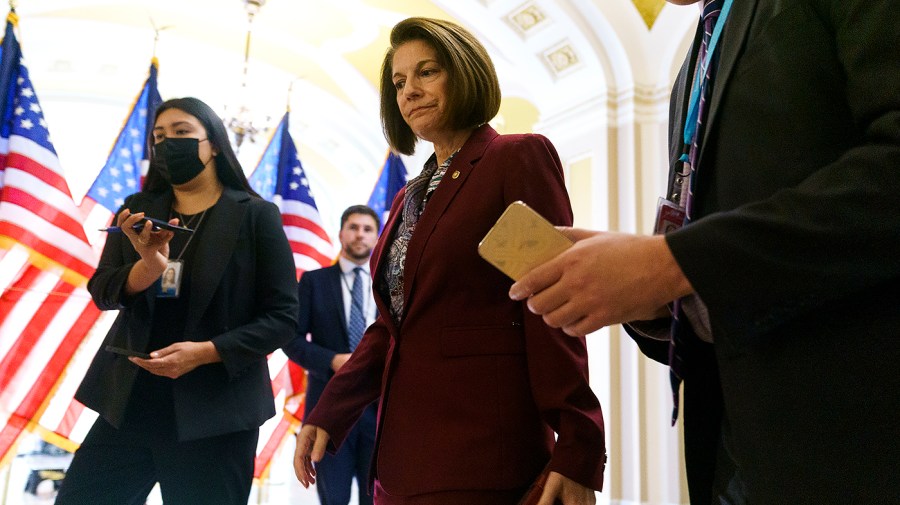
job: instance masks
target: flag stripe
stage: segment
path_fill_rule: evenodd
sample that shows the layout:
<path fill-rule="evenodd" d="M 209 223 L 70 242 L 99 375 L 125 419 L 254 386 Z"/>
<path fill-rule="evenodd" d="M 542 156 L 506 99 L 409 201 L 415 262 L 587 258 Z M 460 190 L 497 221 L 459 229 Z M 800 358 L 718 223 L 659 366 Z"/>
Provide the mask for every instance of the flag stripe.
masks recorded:
<path fill-rule="evenodd" d="M 25 269 L 29 267 L 29 255 L 27 250 L 19 244 L 6 239 L 0 241 L 0 255 L 2 255 L 2 259 L 0 259 L 0 291 L 4 292 L 17 281 Z"/>
<path fill-rule="evenodd" d="M 64 448 L 74 450 L 83 439 L 98 416 L 94 411 L 85 408 L 73 397 L 85 374 L 102 343 L 108 330 L 118 315 L 118 311 L 103 311 L 89 331 L 63 372 L 63 378 L 46 408 L 38 421 L 41 427 L 46 430 L 47 440 L 58 445 L 65 441 Z M 80 414 L 70 420 L 66 417 L 76 414 Z M 49 436 L 52 431 L 58 436 Z"/>
<path fill-rule="evenodd" d="M 13 455 L 10 450 L 15 444 L 18 437 L 22 432 L 27 424 L 28 420 L 24 419 L 19 416 L 13 414 L 4 419 L 0 418 L 3 422 L 3 427 L 0 431 L 0 466 L 6 467 L 7 462 Z"/>
<path fill-rule="evenodd" d="M 282 216 L 282 222 L 285 227 L 293 227 L 307 230 L 323 241 L 327 243 L 330 249 L 330 238 L 319 223 L 305 217 L 297 215 L 284 213 Z"/>
<path fill-rule="evenodd" d="M 12 186 L 7 186 L 5 189 L 4 201 L 12 205 L 18 206 L 34 214 L 36 217 L 46 221 L 69 234 L 75 236 L 83 232 L 80 222 L 65 214 L 60 213 L 59 209 L 47 203 L 33 194 Z"/>
<path fill-rule="evenodd" d="M 6 160 L 6 168 L 10 170 L 17 169 L 38 179 L 63 194 L 69 194 L 68 183 L 58 170 L 58 166 L 50 167 L 59 164 L 43 156 L 45 150 L 34 142 L 24 138 L 15 136 L 17 151 L 9 153 Z M 34 160 L 29 155 L 45 158 L 43 163 Z"/>
<path fill-rule="evenodd" d="M 327 264 L 332 261 L 332 256 L 323 254 L 318 250 L 306 243 L 293 241 L 289 241 L 289 243 L 293 252 L 299 255 L 308 257 L 317 263 L 320 268 L 323 263 Z"/>
<path fill-rule="evenodd" d="M 85 408 L 84 405 L 73 398 L 65 412 L 59 427 L 54 431 L 58 434 L 67 438 L 69 437 L 78 419 L 81 415 Z"/>
<path fill-rule="evenodd" d="M 47 315 L 56 313 L 60 308 L 62 300 L 70 294 L 74 288 L 68 283 L 58 283 L 55 287 L 55 292 L 48 295 L 44 300 L 36 315 L 15 341 L 13 345 L 0 360 L 0 390 L 5 390 L 24 362 L 21 357 L 29 356 L 50 324 L 51 320 Z"/>
<path fill-rule="evenodd" d="M 84 310 L 81 315 L 64 337 L 44 369 L 28 391 L 19 406 L 7 421 L 6 425 L 0 434 L 0 460 L 5 459 L 24 428 L 40 411 L 54 385 L 59 377 L 60 372 L 71 357 L 84 335 L 99 315 L 99 311 L 92 302 Z"/>
<path fill-rule="evenodd" d="M 306 243 L 311 247 L 332 259 L 334 255 L 334 249 L 330 241 L 323 241 L 314 233 L 308 229 L 295 227 L 285 227 L 284 231 L 289 241 L 293 241 Z M 332 263 L 329 260 L 325 265 Z"/>
<path fill-rule="evenodd" d="M 15 366 L 8 367 L 4 373 L 4 381 L 11 385 L 3 389 L 0 398 L 7 409 L 19 403 L 26 390 L 47 367 L 48 360 L 56 351 L 61 340 L 71 329 L 80 315 L 88 305 L 93 304 L 89 298 L 80 293 L 67 296 L 57 296 L 53 293 L 62 289 L 62 284 L 58 276 L 49 272 L 41 272 L 28 293 L 16 304 L 13 312 L 2 327 L 2 333 L 9 335 L 17 335 L 12 345 L 6 347 L 8 355 L 12 355 Z M 27 343 L 31 336 L 33 327 L 42 333 L 33 346 Z M 26 347 L 32 348 L 26 353 L 15 353 L 16 342 L 25 342 Z"/>
<path fill-rule="evenodd" d="M 83 261 L 93 265 L 96 261 L 86 240 L 85 234 L 80 224 L 72 225 L 72 219 L 81 217 L 81 213 L 74 205 L 68 193 L 60 192 L 40 179 L 30 174 L 14 168 L 6 176 L 7 185 L 3 193 L 3 221 L 10 221 L 28 228 L 35 227 L 42 229 L 40 234 L 46 241 L 61 240 L 68 247 Z M 8 197 L 16 196 L 16 201 L 7 202 Z M 40 208 L 31 208 L 37 204 Z"/>
<path fill-rule="evenodd" d="M 4 290 L 2 297 L 2 303 L 0 303 L 0 328 L 9 314 L 24 294 L 28 292 L 30 287 L 35 281 L 40 274 L 41 270 L 31 265 L 26 265 L 20 276 L 9 288 Z M 2 346 L 6 341 L 12 339 L 0 339 L 0 352 L 5 353 Z"/>
<path fill-rule="evenodd" d="M 18 336 L 24 332 L 39 307 L 58 280 L 58 276 L 44 271 L 35 267 L 30 267 L 23 272 L 24 278 L 21 283 L 17 281 L 8 291 L 14 292 L 16 296 L 5 297 L 0 300 L 0 305 L 9 307 L 2 310 L 5 314 L 0 324 L 0 335 L 9 335 L 9 338 L 0 339 L 0 356 L 6 356 L 17 342 Z M 0 388 L 0 398 L 7 396 L 10 392 L 5 388 Z M 0 369 L 0 375 L 6 375 L 5 369 Z"/>
<path fill-rule="evenodd" d="M 278 373 L 271 381 L 273 396 L 277 396 L 284 390 L 285 390 L 287 378 L 287 365 L 282 366 Z"/>
<path fill-rule="evenodd" d="M 256 458 L 254 468 L 254 478 L 263 478 L 268 472 L 269 467 L 274 454 L 289 434 L 292 423 L 293 422 L 283 415 L 281 415 L 278 423 L 273 431 L 266 439 L 267 441 L 261 450 L 259 450 Z"/>
<path fill-rule="evenodd" d="M 299 278 L 304 272 L 321 268 L 321 262 L 315 260 L 306 256 L 298 254 L 293 255 L 295 261 L 297 277 Z"/>
<path fill-rule="evenodd" d="M 7 221 L 0 221 L 0 234 L 8 237 L 31 247 L 34 251 L 60 265 L 71 270 L 75 277 L 70 282 L 83 285 L 94 272 L 94 267 L 73 256 L 69 251 L 53 245 L 43 240 L 35 234 Z"/>

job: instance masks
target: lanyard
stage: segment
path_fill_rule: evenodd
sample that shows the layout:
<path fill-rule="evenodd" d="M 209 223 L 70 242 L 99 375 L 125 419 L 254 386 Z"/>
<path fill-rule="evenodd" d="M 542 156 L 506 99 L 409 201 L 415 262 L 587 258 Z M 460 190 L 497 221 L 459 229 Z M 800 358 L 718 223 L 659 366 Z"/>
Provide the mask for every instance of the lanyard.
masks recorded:
<path fill-rule="evenodd" d="M 710 61 L 712 60 L 723 30 L 726 21 L 730 11 L 733 0 L 725 0 L 722 7 L 713 32 L 710 39 L 707 50 L 707 55 L 704 63 L 696 74 L 694 79 L 684 131 L 684 142 L 687 146 L 691 144 L 696 133 L 699 110 L 699 103 L 702 78 L 706 75 Z M 683 155 L 681 160 L 686 161 L 686 155 Z"/>

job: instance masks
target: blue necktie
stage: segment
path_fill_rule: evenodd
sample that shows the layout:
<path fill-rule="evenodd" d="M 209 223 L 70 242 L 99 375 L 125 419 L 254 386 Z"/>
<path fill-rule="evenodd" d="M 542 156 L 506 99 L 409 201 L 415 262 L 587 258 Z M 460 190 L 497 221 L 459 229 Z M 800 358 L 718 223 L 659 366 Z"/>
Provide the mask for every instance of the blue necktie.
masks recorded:
<path fill-rule="evenodd" d="M 693 203 L 693 192 L 700 149 L 699 143 L 704 131 L 703 127 L 707 112 L 707 102 L 711 95 L 711 90 L 715 73 L 717 54 L 708 55 L 708 47 L 722 7 L 723 0 L 705 0 L 701 20 L 704 30 L 698 55 L 698 71 L 704 66 L 709 58 L 714 59 L 708 64 L 706 75 L 702 76 L 698 84 L 701 88 L 696 133 L 689 149 L 689 161 L 691 172 L 691 176 L 685 208 L 686 212 L 685 225 L 689 223 L 692 217 Z M 683 378 L 684 338 L 686 315 L 682 312 L 680 300 L 676 300 L 673 309 L 673 320 L 669 353 L 670 379 L 673 395 L 673 404 L 672 425 L 676 422 L 679 409 L 679 389 Z"/>
<path fill-rule="evenodd" d="M 361 276 L 362 268 L 357 266 L 354 270 L 354 280 L 351 291 L 351 305 L 348 326 L 348 339 L 351 352 L 355 350 L 362 338 L 366 327 L 365 318 L 363 311 L 363 282 Z"/>

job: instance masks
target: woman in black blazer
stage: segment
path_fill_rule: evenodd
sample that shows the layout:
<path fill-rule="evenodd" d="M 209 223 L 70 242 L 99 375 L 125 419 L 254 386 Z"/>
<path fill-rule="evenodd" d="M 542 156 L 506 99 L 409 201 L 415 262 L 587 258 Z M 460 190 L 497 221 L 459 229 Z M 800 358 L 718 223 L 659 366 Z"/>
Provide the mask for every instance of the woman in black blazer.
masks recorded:
<path fill-rule="evenodd" d="M 155 114 L 149 172 L 142 191 L 127 198 L 115 221 L 120 232 L 110 232 L 98 268 L 87 286 L 99 309 L 120 311 L 75 397 L 101 415 L 73 459 L 57 499 L 57 504 L 141 504 L 157 481 L 166 504 L 246 504 L 250 493 L 259 426 L 275 413 L 266 357 L 293 337 L 297 308 L 295 269 L 277 206 L 261 199 L 249 186 L 230 144 L 222 121 L 207 105 L 193 97 L 164 101 Z M 148 217 L 193 230 L 189 232 L 155 227 Z M 150 354 L 148 359 L 106 351 L 106 346 Z M 161 276 L 174 269 L 176 279 L 167 278 L 166 289 L 162 289 Z"/>

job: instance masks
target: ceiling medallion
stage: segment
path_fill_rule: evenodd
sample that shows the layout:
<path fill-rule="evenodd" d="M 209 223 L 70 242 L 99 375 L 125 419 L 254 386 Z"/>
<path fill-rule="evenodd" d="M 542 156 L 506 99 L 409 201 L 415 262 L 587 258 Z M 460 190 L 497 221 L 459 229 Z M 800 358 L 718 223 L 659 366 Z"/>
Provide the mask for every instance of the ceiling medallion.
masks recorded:
<path fill-rule="evenodd" d="M 543 11 L 534 3 L 529 3 L 522 6 L 508 15 L 506 20 L 519 31 L 524 34 L 547 21 L 547 17 Z"/>
<path fill-rule="evenodd" d="M 570 70 L 575 68 L 579 64 L 579 59 L 574 49 L 567 41 L 543 53 L 543 57 L 557 76 L 562 76 Z"/>

